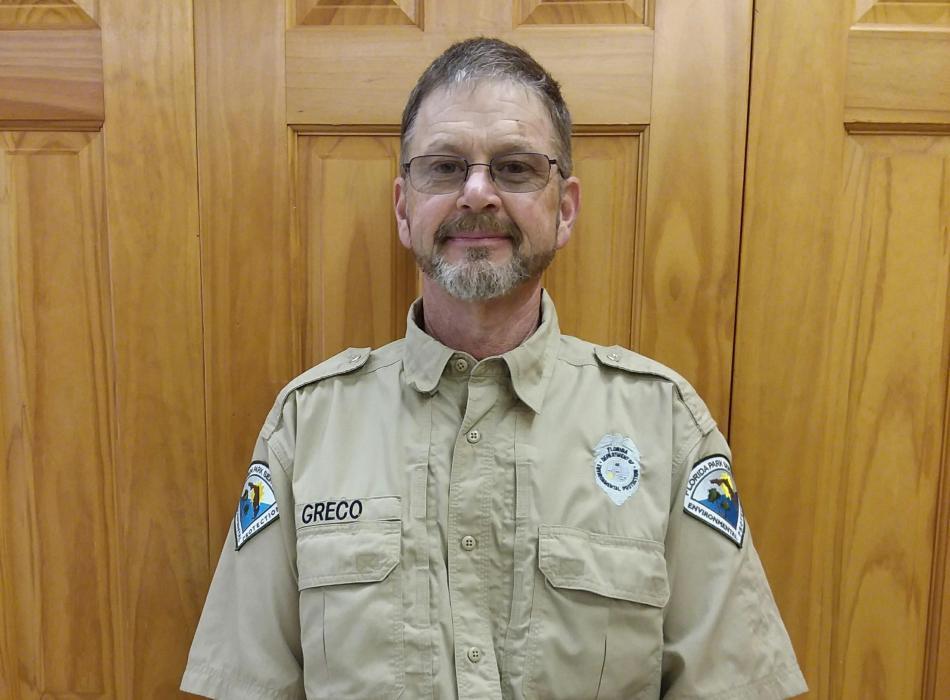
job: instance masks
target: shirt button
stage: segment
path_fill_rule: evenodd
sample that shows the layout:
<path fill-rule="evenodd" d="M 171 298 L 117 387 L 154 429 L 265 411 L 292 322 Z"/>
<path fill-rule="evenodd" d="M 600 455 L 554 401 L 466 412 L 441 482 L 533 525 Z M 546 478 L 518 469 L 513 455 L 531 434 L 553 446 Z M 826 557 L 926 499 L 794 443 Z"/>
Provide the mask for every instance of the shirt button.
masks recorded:
<path fill-rule="evenodd" d="M 464 373 L 468 371 L 469 365 L 468 361 L 464 358 L 459 357 L 455 360 L 454 367 L 460 373 Z"/>
<path fill-rule="evenodd" d="M 348 358 L 348 362 L 353 363 L 357 362 L 361 359 L 361 355 L 357 354 L 353 355 Z"/>
<path fill-rule="evenodd" d="M 466 551 L 471 551 L 476 548 L 477 543 L 476 539 L 470 535 L 466 535 L 461 538 L 460 544 L 462 548 Z"/>
<path fill-rule="evenodd" d="M 607 358 L 612 361 L 616 362 L 620 360 L 620 356 L 617 352 L 611 352 L 607 354 Z"/>
<path fill-rule="evenodd" d="M 475 647 L 470 647 L 467 653 L 468 658 L 471 663 L 476 664 L 481 660 L 482 655 L 479 649 Z"/>
<path fill-rule="evenodd" d="M 479 442 L 481 438 L 480 432 L 476 429 L 472 429 L 467 433 L 466 437 L 467 441 L 471 444 L 475 444 Z"/>

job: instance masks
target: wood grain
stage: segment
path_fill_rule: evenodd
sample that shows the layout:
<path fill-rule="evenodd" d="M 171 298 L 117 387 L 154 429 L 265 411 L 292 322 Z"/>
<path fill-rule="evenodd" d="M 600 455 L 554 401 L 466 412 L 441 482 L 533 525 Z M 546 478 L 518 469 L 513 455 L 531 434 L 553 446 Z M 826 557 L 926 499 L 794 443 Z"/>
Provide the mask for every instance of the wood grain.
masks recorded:
<path fill-rule="evenodd" d="M 646 5 L 645 0 L 558 0 L 554 2 L 547 0 L 516 0 L 514 5 L 516 24 L 541 24 L 552 25 L 575 24 L 643 24 L 645 19 Z"/>
<path fill-rule="evenodd" d="M 544 284 L 557 305 L 558 317 L 562 332 L 605 345 L 637 346 L 634 321 L 634 309 L 638 308 L 640 287 L 637 283 L 642 242 L 639 165 L 642 151 L 642 134 L 633 132 L 625 134 L 579 135 L 573 139 L 574 170 L 582 183 L 582 212 L 568 245 L 558 253 L 554 262 L 545 275 Z"/>
<path fill-rule="evenodd" d="M 304 26 L 308 25 L 325 26 L 329 25 L 344 26 L 355 26 L 404 25 L 421 26 L 422 4 L 421 0 L 337 0 L 329 2 L 322 0 L 296 0 L 294 25 Z"/>
<path fill-rule="evenodd" d="M 946 478 L 948 330 L 950 282 L 947 137 L 848 135 L 842 130 L 848 86 L 850 3 L 812 2 L 793 7 L 779 3 L 760 3 L 755 28 L 749 143 L 732 410 L 732 434 L 735 459 L 752 468 L 742 476 L 745 508 L 814 697 L 882 698 L 922 697 L 932 601 L 935 551 L 947 518 L 938 511 L 939 481 Z M 928 71 L 926 50 L 917 69 L 912 56 L 904 57 L 906 71 Z M 794 36 L 811 36 L 806 55 Z M 885 120 L 877 125 L 882 132 L 895 129 Z"/>
<path fill-rule="evenodd" d="M 835 576 L 833 547 L 843 456 L 848 447 L 840 438 L 848 388 L 840 382 L 852 360 L 846 345 L 830 345 L 837 323 L 843 271 L 842 252 L 834 234 L 836 195 L 840 190 L 843 141 L 842 112 L 851 3 L 809 0 L 794 4 L 765 0 L 756 3 L 746 172 L 730 426 L 730 439 L 751 530 L 810 689 L 810 698 L 836 698 L 830 687 L 839 667 L 831 665 L 830 631 L 836 623 L 831 606 Z"/>
<path fill-rule="evenodd" d="M 109 572 L 115 557 L 110 530 L 115 518 L 111 499 L 113 472 L 112 394 L 114 390 L 107 245 L 103 201 L 102 138 L 97 134 L 20 133 L 0 135 L 0 279 L 0 334 L 3 338 L 0 453 L 5 454 L 2 505 L 5 515 L 0 531 L 0 600 L 4 630 L 0 650 L 3 697 L 37 697 L 67 689 L 90 698 L 114 695 L 112 656 L 114 623 Z"/>
<path fill-rule="evenodd" d="M 944 1 L 931 1 L 917 2 L 913 0 L 857 0 L 855 11 L 855 22 L 862 24 L 869 24 L 950 26 L 950 3 Z"/>
<path fill-rule="evenodd" d="M 406 97 L 420 74 L 434 58 L 454 41 L 472 36 L 472 30 L 461 31 L 455 26 L 443 31 L 428 30 L 424 32 L 411 28 L 384 28 L 364 27 L 356 31 L 326 31 L 313 28 L 300 28 L 287 31 L 287 115 L 292 125 L 381 124 L 398 124 Z M 561 82 L 576 124 L 646 124 L 650 121 L 653 51 L 653 31 L 642 27 L 566 27 L 538 27 L 499 34 L 502 38 L 524 47 Z M 571 52 L 562 51 L 569 43 Z"/>
<path fill-rule="evenodd" d="M 94 9 L 92 15 L 79 4 L 65 0 L 34 0 L 23 2 L 6 2 L 0 5 L 0 30 L 17 29 L 62 29 L 95 28 L 99 26 L 94 18 L 98 15 Z"/>
<path fill-rule="evenodd" d="M 848 42 L 848 73 L 845 97 L 845 121 L 881 124 L 950 124 L 950 36 L 946 30 L 902 30 L 891 28 L 881 29 L 860 25 L 851 31 Z"/>
<path fill-rule="evenodd" d="M 392 211 L 391 184 L 397 173 L 398 136 L 300 135 L 297 140 L 297 160 L 296 207 L 304 267 L 297 283 L 305 285 L 307 305 L 304 317 L 299 320 L 305 323 L 305 364 L 310 366 L 350 346 L 379 346 L 404 335 L 407 309 L 416 293 L 416 273 L 411 255 L 399 244 Z"/>
<path fill-rule="evenodd" d="M 729 407 L 743 182 L 752 3 L 730 1 L 695 4 L 660 3 L 657 8 L 654 88 L 646 185 L 646 227 L 644 232 L 642 305 L 637 332 L 641 351 L 675 368 L 694 384 L 726 432 Z M 703 42 L 692 39 L 703 34 Z"/>
<path fill-rule="evenodd" d="M 111 526 L 117 555 L 112 575 L 116 621 L 114 663 L 118 697 L 165 697 L 175 694 L 209 578 L 207 479 L 203 377 L 192 4 L 186 0 L 163 2 L 101 0 L 101 16 L 106 106 L 105 144 L 106 182 L 116 366 L 115 485 L 116 522 Z"/>
<path fill-rule="evenodd" d="M 844 459 L 836 520 L 836 539 L 840 571 L 834 603 L 837 623 L 832 630 L 832 663 L 840 664 L 841 675 L 833 686 L 840 697 L 921 697 L 941 464 L 947 394 L 944 380 L 948 361 L 945 324 L 950 308 L 950 247 L 947 240 L 950 212 L 946 196 L 950 189 L 950 138 L 866 136 L 848 139 L 844 156 L 845 181 L 835 236 L 848 246 L 844 282 L 853 294 L 847 315 L 839 314 L 836 322 L 850 330 L 851 368 L 840 380 L 848 385 L 841 439 L 849 448 Z"/>
<path fill-rule="evenodd" d="M 8 122 L 20 122 L 38 126 L 45 122 L 76 121 L 95 126 L 101 125 L 104 116 L 103 93 L 103 75 L 99 29 L 79 30 L 15 30 L 0 31 L 0 128 L 6 127 Z"/>
<path fill-rule="evenodd" d="M 204 0 L 195 4 L 198 165 L 201 199 L 200 214 L 207 434 L 209 461 L 209 556 L 212 569 L 216 563 L 259 430 L 280 388 L 303 369 L 303 354 L 291 316 L 290 174 L 287 131 L 284 110 L 283 57 L 284 5 L 264 0 L 243 3 L 238 12 L 229 1 Z M 254 95 L 254 109 L 248 109 L 248 95 Z"/>

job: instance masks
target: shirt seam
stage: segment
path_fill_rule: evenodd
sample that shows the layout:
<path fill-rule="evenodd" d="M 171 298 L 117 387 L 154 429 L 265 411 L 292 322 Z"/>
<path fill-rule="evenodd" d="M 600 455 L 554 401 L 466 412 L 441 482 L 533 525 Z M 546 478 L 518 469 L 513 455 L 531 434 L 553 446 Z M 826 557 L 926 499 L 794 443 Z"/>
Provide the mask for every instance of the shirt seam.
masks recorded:
<path fill-rule="evenodd" d="M 797 680 L 800 675 L 800 670 L 796 667 L 784 665 L 773 670 L 771 674 L 737 687 L 721 691 L 713 695 L 678 695 L 676 700 L 734 700 L 744 698 L 760 698 L 760 695 L 751 695 L 751 691 L 760 690 L 767 686 L 776 692 L 775 697 L 795 697 L 778 695 L 781 692 L 785 692 L 785 687 L 787 683 Z M 803 690 L 795 695 L 807 691 Z"/>
<path fill-rule="evenodd" d="M 189 676 L 197 676 L 213 683 L 217 691 L 233 688 L 248 691 L 271 700 L 295 700 L 301 696 L 293 690 L 283 690 L 270 687 L 248 678 L 233 669 L 212 666 L 205 664 L 189 664 L 185 671 L 182 683 L 182 690 L 186 686 Z"/>

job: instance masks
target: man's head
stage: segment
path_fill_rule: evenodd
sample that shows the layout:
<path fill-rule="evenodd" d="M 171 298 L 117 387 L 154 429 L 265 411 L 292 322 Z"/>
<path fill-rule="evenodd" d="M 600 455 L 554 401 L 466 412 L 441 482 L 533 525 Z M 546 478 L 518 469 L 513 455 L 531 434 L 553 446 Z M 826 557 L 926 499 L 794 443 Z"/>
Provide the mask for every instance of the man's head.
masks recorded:
<path fill-rule="evenodd" d="M 400 241 L 412 250 L 423 273 L 454 297 L 465 300 L 484 300 L 506 295 L 523 283 L 537 281 L 557 250 L 567 242 L 579 202 L 579 184 L 570 174 L 570 118 L 556 82 L 525 51 L 495 39 L 472 39 L 452 46 L 427 69 L 411 94 L 403 116 L 402 159 L 403 169 L 393 188 Z"/>
<path fill-rule="evenodd" d="M 557 81 L 523 49 L 497 39 L 482 37 L 459 42 L 451 46 L 430 64 L 420 77 L 410 94 L 403 112 L 401 127 L 401 162 L 407 162 L 409 151 L 408 145 L 420 106 L 427 96 L 438 90 L 480 81 L 509 82 L 524 86 L 537 96 L 547 111 L 555 133 L 554 151 L 552 157 L 557 158 L 561 172 L 568 178 L 572 172 L 571 117 Z"/>

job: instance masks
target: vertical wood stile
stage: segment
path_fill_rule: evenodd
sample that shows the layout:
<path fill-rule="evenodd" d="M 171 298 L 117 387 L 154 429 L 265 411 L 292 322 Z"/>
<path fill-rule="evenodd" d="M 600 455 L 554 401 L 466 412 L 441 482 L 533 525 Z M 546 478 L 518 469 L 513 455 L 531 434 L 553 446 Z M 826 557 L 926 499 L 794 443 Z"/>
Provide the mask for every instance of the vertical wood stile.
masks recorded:
<path fill-rule="evenodd" d="M 705 3 L 657 2 L 653 91 L 646 184 L 646 227 L 642 263 L 644 308 L 640 309 L 639 350 L 677 369 L 699 389 L 721 427 L 727 432 L 737 279 L 746 124 L 752 2 L 725 0 Z"/>
<path fill-rule="evenodd" d="M 194 63 L 192 3 L 181 0 L 160 3 L 104 0 L 100 3 L 105 87 L 106 194 L 112 281 L 116 376 L 114 524 L 117 562 L 113 572 L 116 631 L 114 658 L 118 697 L 155 697 L 175 693 L 208 580 L 207 488 L 196 152 Z"/>
<path fill-rule="evenodd" d="M 209 566 L 215 567 L 257 435 L 279 389 L 303 368 L 303 360 L 292 340 L 291 296 L 290 177 L 285 109 L 284 68 L 285 3 L 259 0 L 237 4 L 220 0 L 200 0 L 195 3 L 195 28 L 198 158 L 200 205 L 207 440 L 208 448 Z"/>

